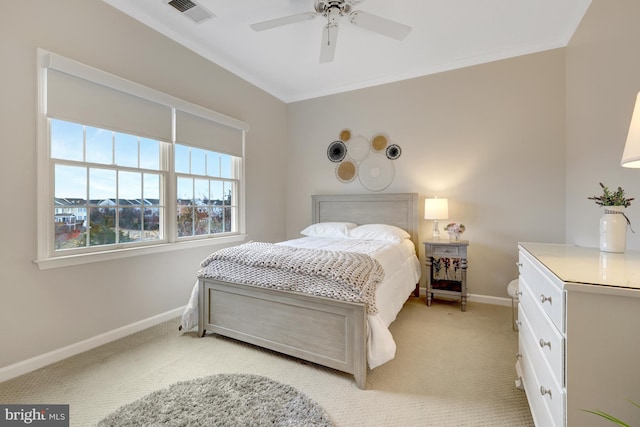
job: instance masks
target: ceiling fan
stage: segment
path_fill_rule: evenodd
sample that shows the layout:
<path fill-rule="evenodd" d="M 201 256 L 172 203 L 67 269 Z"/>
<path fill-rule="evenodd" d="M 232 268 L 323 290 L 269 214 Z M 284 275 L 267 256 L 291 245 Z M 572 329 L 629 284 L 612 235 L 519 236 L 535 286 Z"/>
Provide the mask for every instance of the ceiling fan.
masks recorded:
<path fill-rule="evenodd" d="M 390 20 L 364 11 L 352 10 L 352 7 L 365 0 L 314 0 L 314 6 L 315 12 L 306 12 L 282 17 L 249 25 L 253 30 L 260 31 L 312 19 L 318 16 L 322 16 L 328 19 L 323 31 L 320 58 L 321 63 L 329 62 L 333 60 L 335 52 L 338 32 L 338 22 L 341 17 L 347 15 L 351 23 L 362 28 L 378 33 L 397 40 L 402 40 L 411 32 L 411 27 Z"/>

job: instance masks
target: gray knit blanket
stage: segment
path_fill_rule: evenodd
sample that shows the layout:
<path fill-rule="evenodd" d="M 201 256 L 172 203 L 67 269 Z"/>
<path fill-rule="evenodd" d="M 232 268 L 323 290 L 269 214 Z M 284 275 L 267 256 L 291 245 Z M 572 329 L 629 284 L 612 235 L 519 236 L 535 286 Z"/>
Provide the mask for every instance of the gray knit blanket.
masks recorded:
<path fill-rule="evenodd" d="M 214 252 L 201 262 L 201 268 L 198 272 L 198 278 L 210 278 L 230 282 L 248 284 L 269 288 L 300 292 L 346 301 L 367 303 L 368 314 L 376 314 L 375 293 L 377 287 L 384 277 L 384 272 L 379 262 L 368 255 L 359 253 L 300 248 L 257 242 L 250 242 L 238 246 L 227 248 Z"/>

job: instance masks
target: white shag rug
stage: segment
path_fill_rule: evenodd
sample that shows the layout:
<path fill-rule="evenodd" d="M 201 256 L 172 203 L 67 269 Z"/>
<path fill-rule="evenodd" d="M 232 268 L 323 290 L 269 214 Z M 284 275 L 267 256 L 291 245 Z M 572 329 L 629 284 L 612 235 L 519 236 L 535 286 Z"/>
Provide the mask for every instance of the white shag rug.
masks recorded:
<path fill-rule="evenodd" d="M 169 387 L 152 393 L 138 400 L 123 406 L 99 422 L 98 427 L 155 426 L 333 426 L 332 422 L 322 407 L 294 388 L 262 376 L 242 374 L 219 374 L 193 380 L 179 382 Z"/>

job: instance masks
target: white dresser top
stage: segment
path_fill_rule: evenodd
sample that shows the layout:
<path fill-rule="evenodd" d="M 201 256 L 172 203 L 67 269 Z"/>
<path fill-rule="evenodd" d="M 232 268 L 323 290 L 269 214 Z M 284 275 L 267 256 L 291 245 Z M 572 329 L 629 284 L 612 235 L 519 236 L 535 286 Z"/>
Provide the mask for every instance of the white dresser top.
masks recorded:
<path fill-rule="evenodd" d="M 582 284 L 610 286 L 635 289 L 640 290 L 640 251 L 628 250 L 624 253 L 612 253 L 602 252 L 597 248 L 590 248 L 559 244 L 525 243 L 518 244 L 544 265 L 564 282 L 570 282 Z"/>

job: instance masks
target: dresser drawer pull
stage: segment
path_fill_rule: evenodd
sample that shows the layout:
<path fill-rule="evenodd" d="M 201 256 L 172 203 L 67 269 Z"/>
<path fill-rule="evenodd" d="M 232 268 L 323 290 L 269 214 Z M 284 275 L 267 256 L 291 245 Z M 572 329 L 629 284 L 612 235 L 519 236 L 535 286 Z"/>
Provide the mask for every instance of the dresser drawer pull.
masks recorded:
<path fill-rule="evenodd" d="M 539 340 L 539 344 L 541 348 L 545 348 L 543 347 L 548 346 L 551 351 L 551 342 L 545 342 L 542 338 Z"/>
<path fill-rule="evenodd" d="M 545 389 L 544 386 L 540 386 L 540 392 L 543 397 L 546 394 L 548 394 L 550 399 L 552 398 L 552 394 L 550 389 Z"/>
<path fill-rule="evenodd" d="M 552 298 L 551 296 L 547 297 L 542 294 L 541 295 L 540 297 L 541 303 L 544 303 L 548 301 L 551 306 L 552 304 Z"/>

